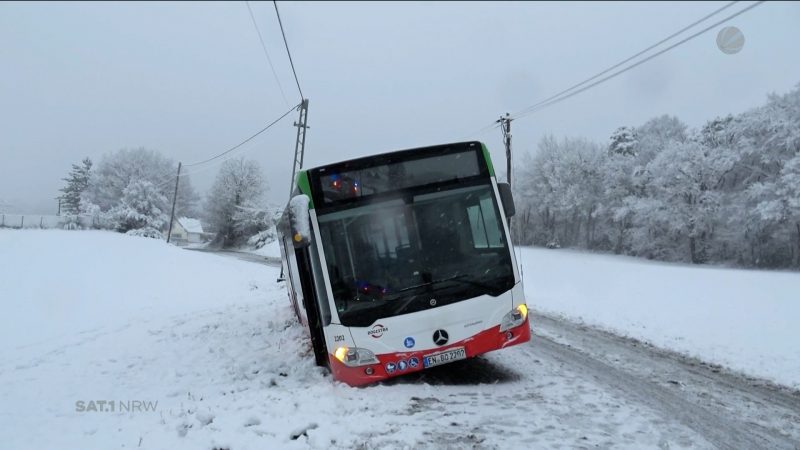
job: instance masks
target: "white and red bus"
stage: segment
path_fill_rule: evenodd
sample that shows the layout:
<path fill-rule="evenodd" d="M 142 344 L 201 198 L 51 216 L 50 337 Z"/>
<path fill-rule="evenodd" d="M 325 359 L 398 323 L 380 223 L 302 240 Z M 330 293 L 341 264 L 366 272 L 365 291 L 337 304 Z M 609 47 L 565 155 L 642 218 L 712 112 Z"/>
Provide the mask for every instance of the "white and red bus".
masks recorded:
<path fill-rule="evenodd" d="M 335 379 L 357 386 L 467 358 L 530 340 L 530 328 L 522 281 L 509 236 L 508 218 L 515 213 L 509 185 L 497 182 L 488 151 L 481 142 L 466 142 L 386 153 L 300 171 L 296 188 L 279 224 L 283 267 L 288 279 L 288 295 L 299 319 L 309 331 L 317 365 L 329 367 Z"/>

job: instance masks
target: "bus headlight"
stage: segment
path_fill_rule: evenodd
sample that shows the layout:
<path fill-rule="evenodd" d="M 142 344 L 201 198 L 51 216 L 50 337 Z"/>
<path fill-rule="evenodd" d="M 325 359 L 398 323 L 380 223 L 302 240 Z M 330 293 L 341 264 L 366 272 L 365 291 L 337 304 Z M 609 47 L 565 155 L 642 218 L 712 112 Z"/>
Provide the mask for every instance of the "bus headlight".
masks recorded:
<path fill-rule="evenodd" d="M 333 356 L 348 367 L 354 367 L 379 363 L 378 359 L 372 351 L 361 348 L 350 348 L 342 346 L 336 349 Z"/>
<path fill-rule="evenodd" d="M 507 330 L 518 326 L 524 323 L 527 317 L 528 313 L 528 309 L 526 304 L 520 304 L 513 310 L 506 314 L 503 318 L 501 322 L 500 331 L 502 332 Z"/>

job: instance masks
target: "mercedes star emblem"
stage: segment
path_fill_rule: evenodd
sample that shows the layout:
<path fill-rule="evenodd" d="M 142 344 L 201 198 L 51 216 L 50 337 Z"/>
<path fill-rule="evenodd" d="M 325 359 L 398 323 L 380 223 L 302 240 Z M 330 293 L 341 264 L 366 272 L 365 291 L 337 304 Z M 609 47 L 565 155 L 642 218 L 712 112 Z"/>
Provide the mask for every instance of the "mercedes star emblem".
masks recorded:
<path fill-rule="evenodd" d="M 430 299 L 429 303 L 431 307 L 432 306 L 436 306 L 437 302 L 436 299 Z"/>
<path fill-rule="evenodd" d="M 436 345 L 440 346 L 444 345 L 448 342 L 448 338 L 449 338 L 448 334 L 445 330 L 441 329 L 434 331 L 433 338 L 433 340 Z"/>

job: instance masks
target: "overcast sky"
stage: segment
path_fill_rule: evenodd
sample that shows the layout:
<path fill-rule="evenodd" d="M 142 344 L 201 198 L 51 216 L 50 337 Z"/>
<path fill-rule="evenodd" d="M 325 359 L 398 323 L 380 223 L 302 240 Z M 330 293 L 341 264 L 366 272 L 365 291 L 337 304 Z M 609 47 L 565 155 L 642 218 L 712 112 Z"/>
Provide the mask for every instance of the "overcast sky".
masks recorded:
<path fill-rule="evenodd" d="M 71 164 L 87 156 L 97 161 L 104 153 L 125 147 L 149 147 L 185 163 L 201 160 L 234 145 L 289 109 L 265 59 L 245 3 L 91 3 L 0 3 L 0 197 L 27 212 L 55 213 L 57 191 Z M 310 101 L 307 167 L 379 152 L 462 140 L 506 112 L 516 112 L 625 58 L 723 5 L 704 2 L 658 3 L 456 3 L 278 3 L 302 87 Z M 717 115 L 740 112 L 764 102 L 767 93 L 788 91 L 800 82 L 800 3 L 768 2 L 730 21 L 746 36 L 744 50 L 734 55 L 723 54 L 715 45 L 718 28 L 605 84 L 514 123 L 515 151 L 532 151 L 543 134 L 582 136 L 604 141 L 618 125 L 638 125 L 656 115 L 672 113 L 694 127 Z M 270 201 L 286 201 L 295 133 L 292 116 L 236 152 L 261 162 L 270 184 Z M 289 104 L 300 102 L 271 3 L 251 3 Z M 470 137 L 488 143 L 498 167 L 505 166 L 499 130 Z M 191 177 L 202 194 L 211 186 L 218 164 Z M 724 17 L 751 2 L 743 2 L 717 16 Z"/>

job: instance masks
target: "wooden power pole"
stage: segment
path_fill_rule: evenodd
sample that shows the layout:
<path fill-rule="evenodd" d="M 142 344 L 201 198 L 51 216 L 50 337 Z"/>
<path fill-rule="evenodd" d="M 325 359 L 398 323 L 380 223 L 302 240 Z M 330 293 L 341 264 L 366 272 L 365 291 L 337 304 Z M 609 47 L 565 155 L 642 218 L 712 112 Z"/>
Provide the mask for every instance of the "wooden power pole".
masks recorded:
<path fill-rule="evenodd" d="M 171 233 L 173 226 L 176 202 L 177 198 L 179 182 L 180 175 L 182 163 L 179 162 L 177 170 L 177 174 L 172 205 L 169 225 L 168 232 L 167 243 L 169 243 L 171 238 Z"/>
<path fill-rule="evenodd" d="M 512 136 L 511 133 L 511 123 L 513 120 L 507 112 L 505 116 L 501 116 L 496 122 L 499 123 L 503 134 L 503 140 L 506 151 L 507 173 L 507 181 L 509 185 L 511 185 L 512 173 L 512 164 L 511 141 Z"/>
<path fill-rule="evenodd" d="M 309 127 L 307 125 L 307 119 L 309 100 L 304 98 L 299 107 L 300 115 L 299 120 L 293 124 L 298 128 L 295 149 L 292 175 L 289 194 L 290 200 L 292 194 L 294 191 L 295 183 L 298 172 L 302 169 L 304 156 L 304 149 L 306 138 L 306 131 Z"/>

